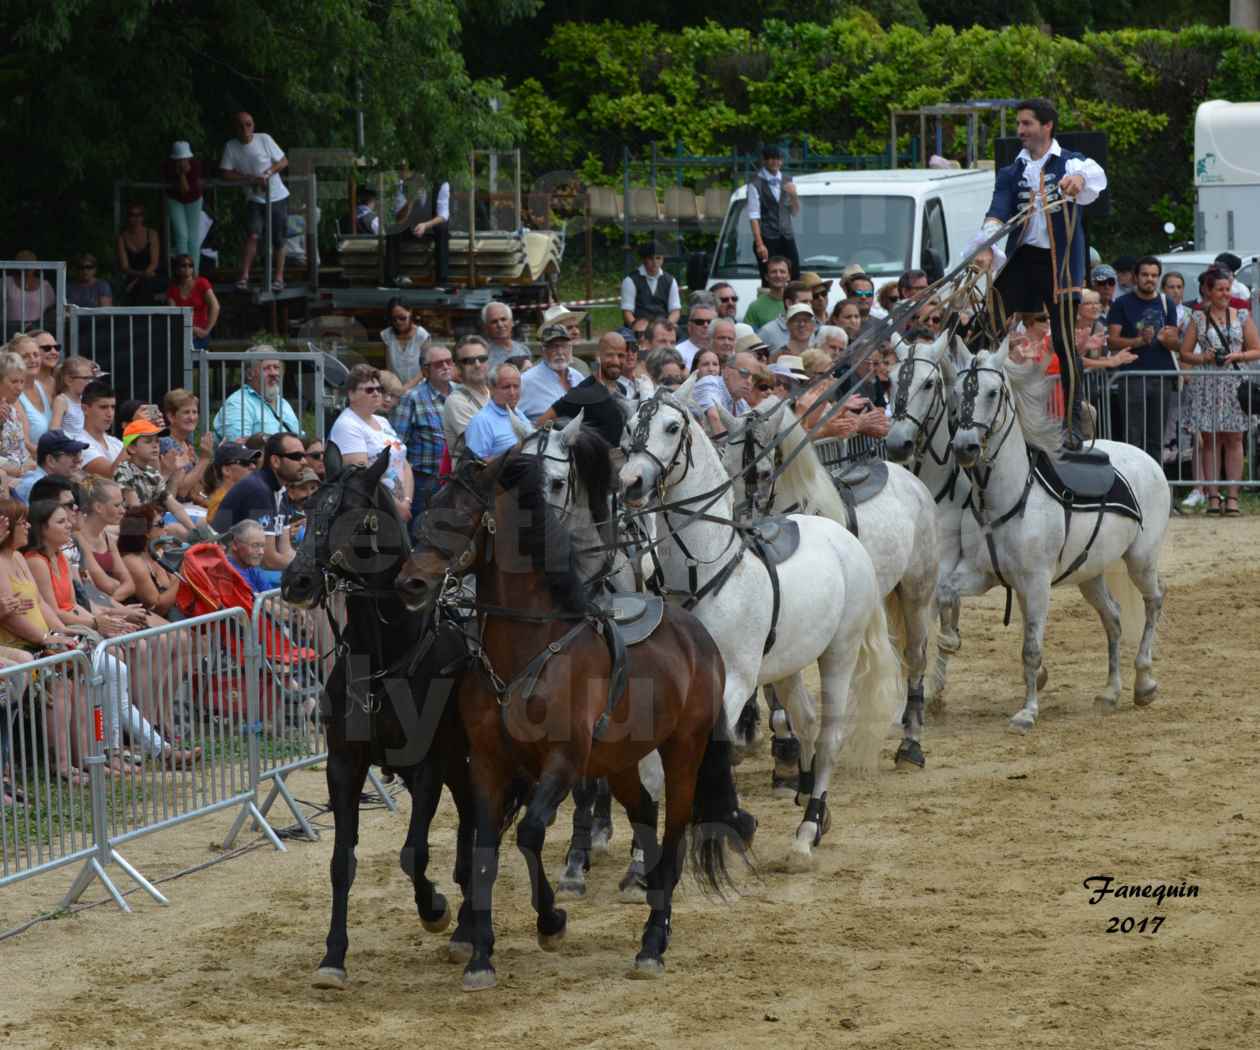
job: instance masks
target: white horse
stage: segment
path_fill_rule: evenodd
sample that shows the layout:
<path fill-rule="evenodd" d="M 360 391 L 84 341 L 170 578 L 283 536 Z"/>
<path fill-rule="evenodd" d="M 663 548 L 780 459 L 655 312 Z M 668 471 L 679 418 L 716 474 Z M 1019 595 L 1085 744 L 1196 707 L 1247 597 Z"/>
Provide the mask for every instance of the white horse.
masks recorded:
<path fill-rule="evenodd" d="M 955 571 L 962 557 L 962 521 L 971 496 L 971 481 L 955 459 L 950 442 L 952 437 L 949 406 L 952 390 L 943 365 L 950 360 L 948 332 L 930 345 L 897 344 L 898 363 L 891 372 L 894 412 L 885 445 L 890 461 L 902 464 L 924 483 L 934 501 L 939 555 L 938 583 L 943 583 Z M 948 656 L 962 648 L 959 628 L 960 606 L 956 593 L 949 593 L 938 587 L 937 595 L 940 626 L 937 638 L 937 660 L 927 691 L 931 711 L 943 711 Z M 960 352 L 969 361 L 969 355 L 963 346 Z M 1044 672 L 1038 686 L 1045 685 Z"/>
<path fill-rule="evenodd" d="M 833 766 L 843 744 L 847 745 L 846 760 L 859 767 L 874 768 L 885 732 L 901 701 L 899 661 L 888 638 L 887 623 L 874 566 L 859 542 L 843 527 L 822 517 L 795 515 L 789 519 L 799 530 L 799 547 L 776 567 L 778 587 L 765 563 L 747 547 L 744 532 L 733 524 L 733 492 L 717 451 L 683 402 L 660 390 L 641 405 L 628 424 L 629 452 L 620 474 L 624 499 L 629 507 L 657 507 L 656 551 L 667 594 L 691 608 L 715 639 L 726 666 L 724 702 L 728 731 L 758 684 L 772 683 L 795 725 L 801 741 L 801 795 L 809 798 L 788 858 L 789 869 L 804 870 L 812 864 L 812 851 L 829 825 L 827 795 Z M 817 660 L 821 681 L 821 711 L 803 684 L 802 671 Z"/>
<path fill-rule="evenodd" d="M 1171 509 L 1170 488 L 1159 465 L 1139 448 L 1119 442 L 1097 441 L 1094 447 L 1107 453 L 1135 498 L 1142 521 L 1104 510 L 1078 510 L 1067 520 L 1064 508 L 1033 478 L 1030 446 L 1052 455 L 1059 452 L 1062 424 L 1046 410 L 1054 382 L 1037 362 L 1018 363 L 1008 360 L 1008 340 L 994 352 L 981 352 L 960 372 L 947 356 L 940 363 L 957 401 L 958 423 L 952 444 L 959 463 L 972 476 L 972 508 L 962 520 L 962 558 L 944 584 L 945 592 L 954 596 L 982 594 L 1004 580 L 1018 597 L 1024 621 L 1023 658 L 1026 692 L 1024 706 L 1009 720 L 1012 730 L 1025 732 L 1036 723 L 1038 679 L 1051 586 L 1074 583 L 1101 618 L 1108 642 L 1108 678 L 1096 701 L 1104 711 L 1116 708 L 1121 687 L 1119 670 L 1120 608 L 1106 586 L 1105 569 L 1122 559 L 1144 602 L 1145 623 L 1136 658 L 1135 704 L 1141 707 L 1153 702 L 1158 685 L 1151 671 L 1155 631 L 1165 593 L 1156 568 Z"/>
<path fill-rule="evenodd" d="M 872 560 L 891 626 L 902 634 L 900 647 L 907 677 L 906 707 L 902 721 L 904 737 L 894 759 L 898 769 L 920 769 L 925 765 L 920 742 L 923 722 L 923 682 L 939 564 L 935 507 L 927 487 L 907 470 L 890 463 L 887 484 L 878 495 L 856 506 L 857 537 Z M 776 398 L 763 402 L 755 411 L 738 418 L 722 415 L 729 437 L 722 459 L 736 483 L 737 505 L 746 482 L 746 464 L 751 463 L 760 508 L 778 514 L 795 507 L 800 513 L 821 515 L 848 527 L 845 506 L 795 414 Z M 777 439 L 781 439 L 773 454 L 762 454 Z M 779 464 L 787 464 L 776 479 Z"/>

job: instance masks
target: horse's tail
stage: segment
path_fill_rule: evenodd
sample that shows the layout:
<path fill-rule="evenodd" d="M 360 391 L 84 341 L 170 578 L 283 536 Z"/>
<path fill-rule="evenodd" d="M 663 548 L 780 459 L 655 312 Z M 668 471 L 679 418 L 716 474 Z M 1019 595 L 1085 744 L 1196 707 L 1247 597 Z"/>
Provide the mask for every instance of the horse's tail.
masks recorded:
<path fill-rule="evenodd" d="M 517 774 L 509 783 L 506 790 L 503 817 L 500 829 L 501 836 L 506 834 L 530 800 L 534 786 L 534 782 L 522 774 Z"/>
<path fill-rule="evenodd" d="M 1121 639 L 1136 646 L 1140 639 L 1145 626 L 1145 610 L 1144 599 L 1129 575 L 1124 562 L 1120 560 L 1106 567 L 1104 577 L 1107 588 L 1120 605 Z"/>
<path fill-rule="evenodd" d="M 745 841 L 751 838 L 752 829 L 742 827 L 742 821 L 752 819 L 740 813 L 731 762 L 732 744 L 720 727 L 715 727 L 710 734 L 697 776 L 694 797 L 689 856 L 693 875 L 702 892 L 727 899 L 727 889 L 735 889 L 728 867 L 728 844 L 744 856 L 746 862 L 751 863 Z"/>
<path fill-rule="evenodd" d="M 908 635 L 906 624 L 906 613 L 901 600 L 898 589 L 894 587 L 884 599 L 884 605 L 889 639 L 897 655 L 904 659 Z"/>
<path fill-rule="evenodd" d="M 887 617 L 883 603 L 876 603 L 867 623 L 850 688 L 845 743 L 839 759 L 844 768 L 865 773 L 873 772 L 876 767 L 881 746 L 904 698 L 904 681 L 902 663 L 890 640 Z"/>

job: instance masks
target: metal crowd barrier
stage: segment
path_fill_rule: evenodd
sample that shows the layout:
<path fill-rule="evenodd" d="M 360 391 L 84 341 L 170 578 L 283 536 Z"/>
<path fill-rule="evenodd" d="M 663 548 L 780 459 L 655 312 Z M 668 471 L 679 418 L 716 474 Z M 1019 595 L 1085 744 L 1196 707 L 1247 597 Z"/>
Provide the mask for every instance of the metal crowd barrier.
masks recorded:
<path fill-rule="evenodd" d="M 0 260 L 0 288 L 4 289 L 0 302 L 0 330 L 3 334 L 1 341 L 6 341 L 20 332 L 42 327 L 53 332 L 59 344 L 64 345 L 66 293 L 66 262 Z M 33 273 L 37 282 L 34 288 L 26 289 L 26 283 Z"/>
<path fill-rule="evenodd" d="M 166 306 L 81 308 L 70 305 L 69 310 L 69 354 L 93 359 L 108 374 L 107 381 L 118 393 L 119 399 L 138 398 L 148 403 L 159 404 L 168 391 L 178 386 L 192 384 L 188 365 L 192 351 L 192 309 Z"/>
<path fill-rule="evenodd" d="M 213 424 L 217 436 L 241 440 L 256 432 L 275 433 L 288 429 L 298 433 L 325 434 L 325 413 L 329 403 L 325 387 L 325 359 L 322 353 L 306 351 L 257 352 L 253 351 L 214 352 L 193 349 L 190 341 L 186 349 L 185 386 L 196 391 L 200 401 L 200 417 L 205 424 Z M 279 359 L 285 369 L 281 397 L 260 403 L 258 398 L 240 396 L 232 403 L 228 399 L 244 385 L 245 363 Z"/>

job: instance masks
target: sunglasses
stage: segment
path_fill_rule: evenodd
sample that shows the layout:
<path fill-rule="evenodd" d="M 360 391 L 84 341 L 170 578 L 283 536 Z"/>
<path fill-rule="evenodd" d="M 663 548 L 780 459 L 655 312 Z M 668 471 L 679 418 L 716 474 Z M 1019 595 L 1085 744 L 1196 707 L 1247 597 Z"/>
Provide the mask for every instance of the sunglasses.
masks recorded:
<path fill-rule="evenodd" d="M 738 295 L 733 295 L 731 296 L 720 296 L 718 302 L 726 304 L 738 303 Z"/>
<path fill-rule="evenodd" d="M 1116 285 L 1118 281 L 1114 278 L 1108 278 L 1106 279 L 1097 279 L 1093 282 L 1097 285 Z"/>
<path fill-rule="evenodd" d="M 458 365 L 464 366 L 487 363 L 490 355 L 484 354 L 475 356 L 468 356 L 458 359 Z"/>
<path fill-rule="evenodd" d="M 245 459 L 234 459 L 232 460 L 226 461 L 225 466 L 251 467 L 255 464 L 253 460 Z"/>
<path fill-rule="evenodd" d="M 303 452 L 292 452 L 288 453 L 275 453 L 279 457 L 294 462 L 300 462 L 305 458 L 306 454 Z"/>
<path fill-rule="evenodd" d="M 682 380 L 678 378 L 669 377 L 660 379 L 660 385 L 667 387 L 676 387 L 681 385 Z"/>
<path fill-rule="evenodd" d="M 712 319 L 705 318 L 701 319 L 692 318 L 688 320 L 690 324 L 701 327 L 706 327 L 710 324 Z"/>
<path fill-rule="evenodd" d="M 728 366 L 734 368 L 741 378 L 748 378 L 752 375 L 752 371 L 750 369 L 733 366 Z"/>
<path fill-rule="evenodd" d="M 759 392 L 766 393 L 772 392 L 774 388 L 772 384 L 759 383 L 755 385 L 755 389 Z"/>
<path fill-rule="evenodd" d="M 812 294 L 812 298 L 826 298 L 828 294 L 828 289 L 824 288 L 817 288 Z"/>
<path fill-rule="evenodd" d="M 322 452 L 309 453 L 304 453 L 304 458 L 316 461 L 323 461 L 325 454 Z"/>
<path fill-rule="evenodd" d="M 938 324 L 942 323 L 943 319 L 943 315 L 933 315 L 926 318 L 926 322 L 932 324 Z"/>
<path fill-rule="evenodd" d="M 874 292 L 871 290 L 854 290 L 851 294 L 857 298 L 869 298 L 874 296 Z"/>
<path fill-rule="evenodd" d="M 43 353 L 56 353 L 61 351 L 61 345 L 57 343 L 53 343 L 48 345 L 40 346 L 40 351 Z"/>
<path fill-rule="evenodd" d="M 371 385 L 369 386 L 364 386 L 359 388 L 362 393 L 369 394 L 376 394 L 382 392 L 382 387 L 379 385 Z"/>

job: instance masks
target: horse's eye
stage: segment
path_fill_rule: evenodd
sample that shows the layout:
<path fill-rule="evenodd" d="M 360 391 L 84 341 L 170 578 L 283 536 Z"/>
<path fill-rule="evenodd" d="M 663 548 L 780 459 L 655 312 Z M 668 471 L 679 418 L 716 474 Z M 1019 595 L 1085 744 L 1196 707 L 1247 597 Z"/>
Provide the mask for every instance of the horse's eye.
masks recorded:
<path fill-rule="evenodd" d="M 927 379 L 924 384 L 925 389 L 930 389 L 933 387 L 934 381 L 933 379 Z"/>
<path fill-rule="evenodd" d="M 561 491 L 565 486 L 565 481 L 561 479 L 552 479 L 551 484 L 551 489 L 554 491 Z"/>
<path fill-rule="evenodd" d="M 666 432 L 670 434 L 678 433 L 682 426 L 677 422 L 673 422 L 666 427 Z"/>
<path fill-rule="evenodd" d="M 993 390 L 987 391 L 985 396 L 989 399 L 993 399 L 997 395 L 997 391 Z"/>

